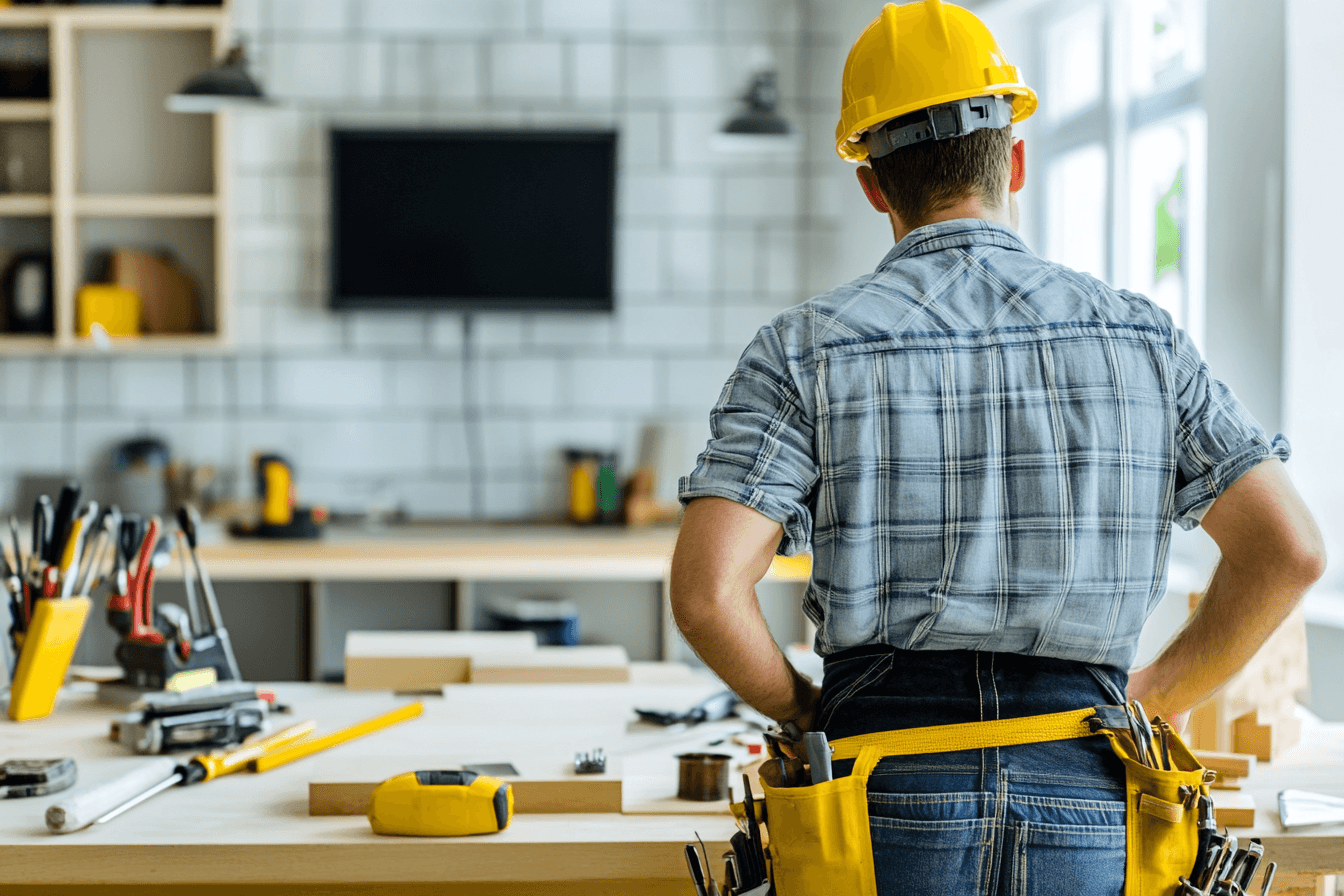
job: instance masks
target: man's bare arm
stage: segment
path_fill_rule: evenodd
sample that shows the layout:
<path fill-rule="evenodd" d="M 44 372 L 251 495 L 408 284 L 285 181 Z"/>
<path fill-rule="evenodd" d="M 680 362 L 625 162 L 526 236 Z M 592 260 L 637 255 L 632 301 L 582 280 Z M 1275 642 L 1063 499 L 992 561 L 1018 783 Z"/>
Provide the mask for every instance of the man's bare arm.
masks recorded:
<path fill-rule="evenodd" d="M 1314 520 L 1278 460 L 1267 460 L 1249 471 L 1225 490 L 1208 510 L 1201 524 L 1220 548 L 1222 556 L 1205 595 L 1192 617 L 1152 664 L 1131 674 L 1129 695 L 1142 701 L 1147 712 L 1183 722 L 1185 713 L 1209 696 L 1246 664 L 1325 571 L 1325 550 Z"/>
<path fill-rule="evenodd" d="M 676 623 L 690 645 L 714 672 L 748 704 L 778 721 L 795 720 L 805 731 L 810 727 L 819 689 L 794 669 L 781 652 L 770 633 L 760 609 L 754 587 L 768 571 L 783 531 L 780 524 L 745 506 L 718 497 L 704 497 L 688 503 L 672 561 L 671 602 Z"/>

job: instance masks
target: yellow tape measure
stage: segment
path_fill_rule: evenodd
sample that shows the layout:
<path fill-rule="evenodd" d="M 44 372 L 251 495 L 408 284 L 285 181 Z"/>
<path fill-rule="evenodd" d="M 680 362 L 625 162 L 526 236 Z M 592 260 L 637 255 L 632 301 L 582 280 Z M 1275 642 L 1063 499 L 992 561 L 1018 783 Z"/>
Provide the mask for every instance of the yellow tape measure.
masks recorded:
<path fill-rule="evenodd" d="M 399 775 L 383 782 L 374 790 L 368 815 L 374 832 L 381 834 L 424 836 L 453 836 L 494 833 L 507 828 L 513 813 L 513 796 L 510 786 L 497 778 L 468 771 L 418 771 Z"/>

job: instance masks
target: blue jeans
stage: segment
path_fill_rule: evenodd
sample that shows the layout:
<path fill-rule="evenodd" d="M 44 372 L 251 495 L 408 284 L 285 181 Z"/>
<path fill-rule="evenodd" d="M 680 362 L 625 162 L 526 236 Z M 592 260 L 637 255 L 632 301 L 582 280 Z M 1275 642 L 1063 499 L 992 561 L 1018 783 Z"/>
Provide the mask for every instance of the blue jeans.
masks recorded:
<path fill-rule="evenodd" d="M 1124 769 L 1101 736 L 1066 741 L 883 759 L 868 782 L 870 823 L 879 896 L 1117 896 L 1123 892 L 1126 847 Z M 817 724 L 831 740 L 879 731 L 1045 714 L 1122 702 L 1128 674 L 1121 670 L 1056 659 L 974 651 L 909 651 L 871 645 L 827 657 Z M 834 763 L 836 776 L 849 774 L 852 761 Z"/>

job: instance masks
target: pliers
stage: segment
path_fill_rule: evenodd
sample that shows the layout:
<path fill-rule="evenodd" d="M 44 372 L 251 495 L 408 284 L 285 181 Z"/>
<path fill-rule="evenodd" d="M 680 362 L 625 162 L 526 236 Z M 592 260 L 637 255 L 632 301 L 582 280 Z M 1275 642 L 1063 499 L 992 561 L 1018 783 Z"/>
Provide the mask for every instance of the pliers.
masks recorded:
<path fill-rule="evenodd" d="M 161 524 L 158 516 L 149 519 L 145 536 L 140 546 L 136 569 L 133 576 L 128 573 L 128 593 L 130 605 L 130 631 L 127 640 L 150 644 L 162 644 L 165 640 L 163 634 L 154 627 L 152 601 L 154 576 L 155 572 L 152 557 L 158 539 Z"/>

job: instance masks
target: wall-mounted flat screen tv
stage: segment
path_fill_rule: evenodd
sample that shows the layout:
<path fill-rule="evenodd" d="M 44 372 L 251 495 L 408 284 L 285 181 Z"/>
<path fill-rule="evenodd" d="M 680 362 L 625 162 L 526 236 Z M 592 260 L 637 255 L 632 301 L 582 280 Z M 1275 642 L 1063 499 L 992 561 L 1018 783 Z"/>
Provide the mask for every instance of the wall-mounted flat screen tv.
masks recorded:
<path fill-rule="evenodd" d="M 613 306 L 616 134 L 611 131 L 472 130 L 374 130 L 334 129 L 331 133 L 331 307 L 339 309 L 542 310 L 611 310 Z"/>

